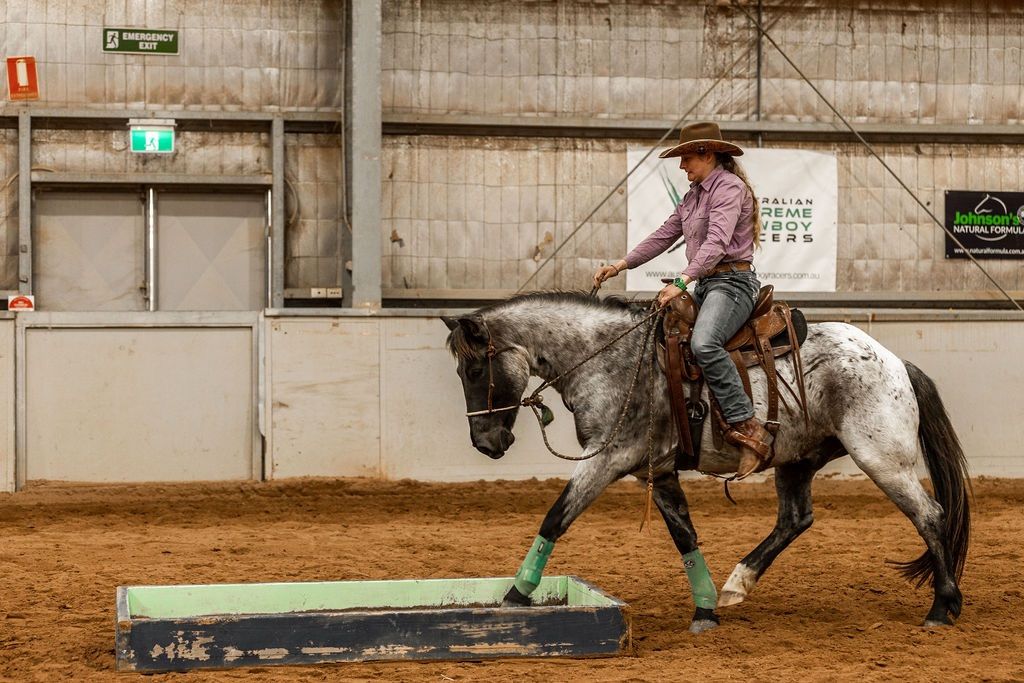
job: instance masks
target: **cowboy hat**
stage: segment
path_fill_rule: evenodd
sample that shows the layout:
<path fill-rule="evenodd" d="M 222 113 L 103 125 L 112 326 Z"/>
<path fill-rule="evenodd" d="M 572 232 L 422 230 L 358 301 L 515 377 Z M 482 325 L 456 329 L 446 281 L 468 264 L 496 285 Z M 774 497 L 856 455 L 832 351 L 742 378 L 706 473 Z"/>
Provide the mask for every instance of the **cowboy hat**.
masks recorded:
<path fill-rule="evenodd" d="M 712 152 L 719 152 L 737 156 L 743 155 L 743 151 L 738 145 L 723 141 L 719 126 L 712 122 L 699 122 L 680 128 L 680 143 L 674 147 L 663 151 L 658 158 L 678 157 L 687 154 L 702 154 Z"/>

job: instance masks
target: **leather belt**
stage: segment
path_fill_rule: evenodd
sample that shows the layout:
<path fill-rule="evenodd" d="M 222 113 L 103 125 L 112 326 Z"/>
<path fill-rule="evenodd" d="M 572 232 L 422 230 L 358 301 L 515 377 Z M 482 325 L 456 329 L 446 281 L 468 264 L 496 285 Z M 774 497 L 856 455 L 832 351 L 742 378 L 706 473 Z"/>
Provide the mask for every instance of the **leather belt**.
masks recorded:
<path fill-rule="evenodd" d="M 747 271 L 753 270 L 753 265 L 749 262 L 741 262 L 720 263 L 709 271 L 708 275 L 715 275 L 728 272 Z"/>

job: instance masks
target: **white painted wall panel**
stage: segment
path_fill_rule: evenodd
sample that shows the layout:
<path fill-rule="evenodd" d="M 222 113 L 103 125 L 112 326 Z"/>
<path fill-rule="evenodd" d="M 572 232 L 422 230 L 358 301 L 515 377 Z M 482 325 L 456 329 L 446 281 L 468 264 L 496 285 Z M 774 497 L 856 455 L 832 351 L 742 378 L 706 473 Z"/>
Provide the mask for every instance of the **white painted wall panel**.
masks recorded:
<path fill-rule="evenodd" d="M 380 476 L 380 401 L 379 320 L 317 318 L 313 319 L 272 319 L 267 322 L 267 413 L 270 417 L 268 446 L 270 454 L 267 478 L 307 476 Z"/>
<path fill-rule="evenodd" d="M 29 328 L 25 330 L 26 433 L 25 438 L 25 479 L 120 482 L 248 479 L 252 477 L 254 406 L 252 328 Z"/>
<path fill-rule="evenodd" d="M 513 479 L 563 477 L 571 473 L 574 464 L 553 457 L 544 448 L 534 416 L 529 411 L 520 411 L 515 430 L 516 442 L 502 459 L 495 461 L 475 450 L 471 445 L 461 383 L 455 371 L 456 364 L 444 345 L 449 330 L 439 318 L 391 318 L 383 320 L 383 416 L 382 472 L 389 478 L 408 478 L 439 481 L 460 481 L 482 479 Z M 549 438 L 557 450 L 574 455 L 579 453 L 571 416 L 552 389 L 544 394 L 557 419 L 549 429 Z M 532 391 L 539 382 L 535 380 L 527 390 Z"/>
<path fill-rule="evenodd" d="M 442 481 L 567 476 L 574 466 L 547 453 L 532 415 L 521 412 L 515 431 L 517 441 L 506 456 L 496 462 L 477 452 L 470 443 L 463 396 L 454 361 L 444 346 L 447 331 L 440 319 L 395 317 L 356 321 L 271 319 L 273 429 L 274 476 L 378 476 Z M 861 326 L 899 355 L 920 366 L 936 383 L 967 453 L 973 475 L 1024 477 L 1024 445 L 1014 432 L 1024 414 L 1016 394 L 1024 382 L 1024 369 L 1011 361 L 1024 350 L 1024 322 L 1004 321 L 880 322 Z M 555 447 L 570 455 L 578 452 L 571 417 L 553 391 L 547 399 L 557 418 L 548 433 Z M 823 473 L 855 474 L 859 472 L 848 457 L 830 465 Z M 363 341 L 345 328 L 354 325 L 368 326 Z M 367 411 L 380 409 L 379 425 Z M 372 346 L 379 342 L 379 365 Z"/>
<path fill-rule="evenodd" d="M 1024 383 L 1024 365 L 1019 360 L 1024 352 L 1024 322 L 983 321 L 954 323 L 880 322 L 858 325 L 900 357 L 915 364 L 934 380 L 967 455 L 972 475 L 1024 477 L 1024 443 L 1020 435 L 1020 427 L 1024 419 L 1024 399 L 1020 396 Z"/>
<path fill-rule="evenodd" d="M 15 321 L 11 319 L 0 320 L 0 492 L 12 492 L 15 487 L 15 468 L 16 458 L 15 423 Z"/>

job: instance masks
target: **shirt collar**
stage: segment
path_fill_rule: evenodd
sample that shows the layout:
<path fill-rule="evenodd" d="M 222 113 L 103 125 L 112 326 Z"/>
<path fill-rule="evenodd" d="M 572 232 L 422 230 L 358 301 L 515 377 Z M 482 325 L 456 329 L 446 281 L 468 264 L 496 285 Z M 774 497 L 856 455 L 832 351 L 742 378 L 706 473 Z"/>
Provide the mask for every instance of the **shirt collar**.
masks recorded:
<path fill-rule="evenodd" d="M 716 180 L 721 173 L 724 172 L 721 166 L 716 166 L 708 176 L 704 180 L 699 183 L 700 187 L 705 191 L 710 191 Z M 691 189 L 699 184 L 695 182 L 691 184 Z"/>

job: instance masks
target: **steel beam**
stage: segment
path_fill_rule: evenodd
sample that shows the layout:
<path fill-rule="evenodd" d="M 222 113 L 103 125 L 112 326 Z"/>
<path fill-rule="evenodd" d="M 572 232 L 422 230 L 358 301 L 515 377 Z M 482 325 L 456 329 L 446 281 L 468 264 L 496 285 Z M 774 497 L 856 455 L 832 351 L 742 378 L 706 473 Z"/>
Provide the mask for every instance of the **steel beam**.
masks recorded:
<path fill-rule="evenodd" d="M 348 110 L 346 119 L 346 152 L 350 155 L 348 176 L 352 232 L 352 306 L 374 309 L 379 308 L 381 299 L 381 150 L 382 130 L 381 85 L 380 81 L 382 28 L 381 0 L 361 0 L 349 3 L 349 49 L 346 54 L 349 91 L 345 99 Z"/>
<path fill-rule="evenodd" d="M 154 110 L 118 109 L 76 109 L 34 108 L 30 111 L 37 129 L 117 129 L 127 127 L 129 119 L 163 118 L 178 121 L 178 130 L 251 130 L 264 132 L 274 119 L 284 119 L 286 132 L 337 132 L 339 124 L 336 112 L 259 112 L 225 111 Z M 12 117 L 11 110 L 0 106 L 0 124 Z"/>
<path fill-rule="evenodd" d="M 240 188 L 262 188 L 271 187 L 272 175 L 265 174 L 243 175 L 148 173 L 88 173 L 35 171 L 31 173 L 31 183 L 36 186 L 68 185 L 79 186 L 200 186 L 205 189 L 213 189 L 218 187 L 234 191 Z"/>
<path fill-rule="evenodd" d="M 783 298 L 792 305 L 821 308 L 891 309 L 896 308 L 906 309 L 945 308 L 996 309 L 1008 307 L 1009 303 L 999 292 L 986 290 L 973 290 L 958 292 L 919 291 L 897 292 L 777 292 L 777 298 Z M 474 307 L 507 299 L 516 293 L 513 289 L 390 289 L 383 290 L 383 298 L 389 305 L 398 307 L 405 303 L 411 306 L 427 305 L 432 307 L 461 306 Z M 649 299 L 654 292 L 618 291 L 608 293 L 631 299 Z M 1024 302 L 1024 291 L 1010 291 L 1010 296 Z"/>
<path fill-rule="evenodd" d="M 574 137 L 652 139 L 662 135 L 672 121 L 559 117 L 527 117 L 405 114 L 389 113 L 383 117 L 383 130 L 385 135 L 427 135 L 537 137 Z M 993 143 L 1024 144 L 1024 127 L 1017 125 L 988 124 L 984 125 L 859 123 L 855 126 L 868 141 L 895 143 L 931 142 L 942 143 Z M 766 141 L 798 141 L 855 142 L 855 137 L 838 123 L 763 121 L 720 121 L 722 132 L 733 139 L 754 141 L 759 135 Z"/>

